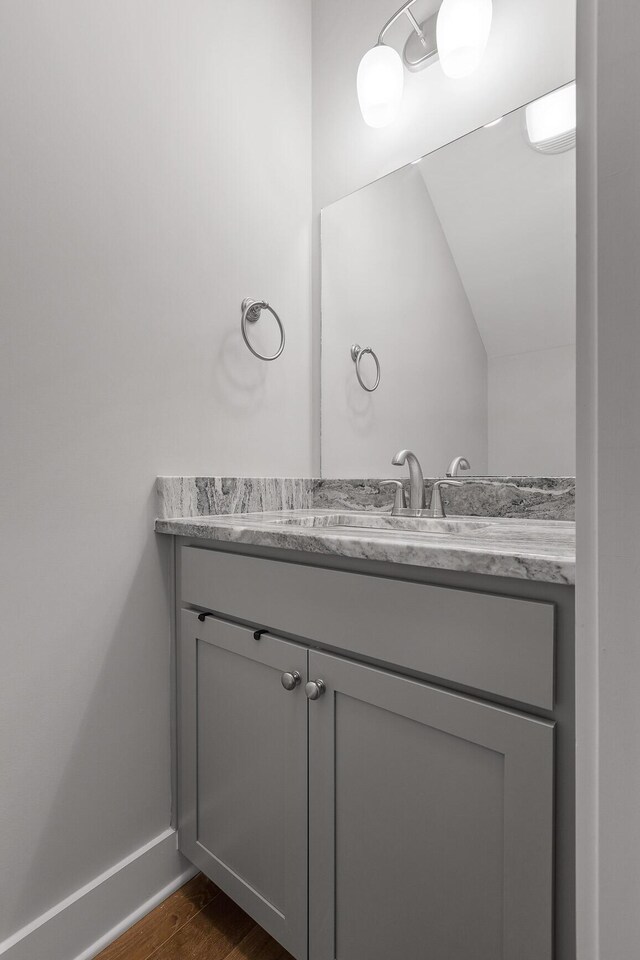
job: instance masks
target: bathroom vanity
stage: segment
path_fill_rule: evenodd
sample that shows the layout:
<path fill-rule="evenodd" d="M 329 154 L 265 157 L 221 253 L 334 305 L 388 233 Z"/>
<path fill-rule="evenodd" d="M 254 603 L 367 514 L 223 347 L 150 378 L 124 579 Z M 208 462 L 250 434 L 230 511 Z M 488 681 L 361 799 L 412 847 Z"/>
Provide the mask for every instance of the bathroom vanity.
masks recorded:
<path fill-rule="evenodd" d="M 449 528 L 391 529 L 391 519 L 301 511 L 247 516 L 158 520 L 156 530 L 174 536 L 178 702 L 178 822 L 180 850 L 299 960 L 386 960 L 390 957 L 479 960 L 574 960 L 574 667 L 573 524 L 522 520 L 448 521 Z"/>
<path fill-rule="evenodd" d="M 155 529 L 174 538 L 178 698 L 178 819 L 181 850 L 299 960 L 575 960 L 574 570 L 575 378 L 575 137 L 542 144 L 531 136 L 531 105 L 526 105 L 337 201 L 322 211 L 321 461 L 325 477 L 370 477 L 374 481 L 178 479 L 165 485 L 162 516 Z M 237 504 L 258 485 L 262 492 L 253 511 Z M 576 91 L 570 84 L 545 103 L 572 102 Z M 402 450 L 390 459 L 401 440 L 418 451 Z"/>

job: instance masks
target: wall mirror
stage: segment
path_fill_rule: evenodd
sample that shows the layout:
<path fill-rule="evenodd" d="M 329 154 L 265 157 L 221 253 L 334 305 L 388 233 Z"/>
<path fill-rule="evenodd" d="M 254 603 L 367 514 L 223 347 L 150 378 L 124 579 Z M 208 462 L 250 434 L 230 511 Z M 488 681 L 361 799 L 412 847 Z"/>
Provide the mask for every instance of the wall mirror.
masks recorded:
<path fill-rule="evenodd" d="M 427 476 L 442 476 L 455 455 L 468 457 L 473 475 L 554 477 L 575 475 L 575 353 L 576 283 L 575 122 L 562 120 L 575 106 L 575 85 L 569 85 L 457 140 L 330 205 L 322 213 L 322 475 L 377 478 L 392 475 L 391 457 L 404 446 L 417 452 Z"/>

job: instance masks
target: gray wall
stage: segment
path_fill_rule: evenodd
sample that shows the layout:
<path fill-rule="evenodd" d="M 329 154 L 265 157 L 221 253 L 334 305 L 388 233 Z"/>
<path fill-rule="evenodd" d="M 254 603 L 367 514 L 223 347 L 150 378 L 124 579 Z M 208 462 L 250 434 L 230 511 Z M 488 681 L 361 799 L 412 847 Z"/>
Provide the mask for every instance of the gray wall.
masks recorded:
<path fill-rule="evenodd" d="M 489 473 L 498 476 L 512 475 L 521 476 L 576 476 L 575 437 L 576 405 L 575 401 L 576 353 L 574 344 L 489 358 L 488 369 L 489 425 Z"/>
<path fill-rule="evenodd" d="M 467 136 L 427 156 L 420 164 L 465 288 L 489 358 L 489 473 L 494 475 L 575 476 L 576 187 L 575 182 L 576 150 L 547 157 L 531 149 L 524 135 L 525 107 L 503 118 L 501 123 Z"/>
<path fill-rule="evenodd" d="M 152 535 L 156 474 L 308 474 L 310 470 L 310 3 L 306 0 L 247 0 L 229 5 L 193 0 L 4 0 L 0 6 L 0 294 L 1 328 L 0 373 L 2 670 L 0 674 L 0 941 L 167 828 L 170 816 L 168 547 Z M 239 337 L 239 305 L 244 296 L 269 298 L 280 310 L 288 331 L 287 351 L 279 364 L 261 364 L 248 353 Z"/>
<path fill-rule="evenodd" d="M 637 265 L 640 246 L 640 58 L 640 14 L 637 3 L 587 0 L 579 5 L 579 164 L 578 460 L 578 848 L 580 960 L 636 960 L 640 942 L 640 699 L 637 692 L 640 673 L 640 611 L 639 574 L 640 514 L 637 508 L 638 472 L 640 468 L 640 272 Z"/>

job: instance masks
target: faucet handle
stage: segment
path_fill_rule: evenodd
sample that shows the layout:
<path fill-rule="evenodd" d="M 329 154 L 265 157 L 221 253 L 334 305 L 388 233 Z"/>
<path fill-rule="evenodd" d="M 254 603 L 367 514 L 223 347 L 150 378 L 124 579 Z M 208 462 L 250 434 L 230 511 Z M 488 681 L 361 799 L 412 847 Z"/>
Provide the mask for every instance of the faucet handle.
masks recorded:
<path fill-rule="evenodd" d="M 406 509 L 406 502 L 403 482 L 395 479 L 383 480 L 379 483 L 381 487 L 391 487 L 395 488 L 395 493 L 394 502 L 392 510 L 392 514 L 396 514 L 401 510 Z"/>
<path fill-rule="evenodd" d="M 441 488 L 444 486 L 465 486 L 465 481 L 454 479 L 447 477 L 448 478 L 439 479 L 434 482 L 432 487 L 431 504 L 429 510 L 429 516 L 434 519 L 443 519 L 447 516 L 442 497 Z"/>

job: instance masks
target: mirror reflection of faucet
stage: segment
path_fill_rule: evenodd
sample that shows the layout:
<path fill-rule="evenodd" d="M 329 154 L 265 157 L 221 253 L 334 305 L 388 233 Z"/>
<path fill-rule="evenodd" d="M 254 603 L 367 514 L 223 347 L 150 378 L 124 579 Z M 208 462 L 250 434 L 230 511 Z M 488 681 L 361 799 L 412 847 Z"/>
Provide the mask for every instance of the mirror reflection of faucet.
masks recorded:
<path fill-rule="evenodd" d="M 452 461 L 446 474 L 446 477 L 451 478 L 458 476 L 459 470 L 468 471 L 472 468 L 467 458 L 459 456 Z"/>

